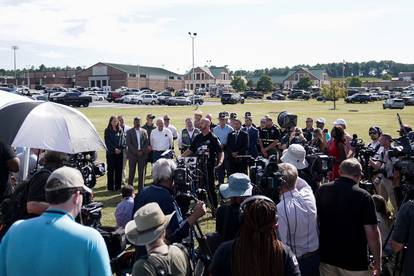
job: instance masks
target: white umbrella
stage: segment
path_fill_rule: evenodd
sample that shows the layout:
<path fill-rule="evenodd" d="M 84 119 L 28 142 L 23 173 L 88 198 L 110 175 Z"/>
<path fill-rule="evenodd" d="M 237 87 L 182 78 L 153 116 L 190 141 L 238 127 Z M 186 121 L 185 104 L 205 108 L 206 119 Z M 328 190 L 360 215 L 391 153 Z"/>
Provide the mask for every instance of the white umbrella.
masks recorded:
<path fill-rule="evenodd" d="M 0 89 L 0 109 L 10 104 L 21 102 L 28 102 L 33 101 L 33 100 L 27 97 L 24 97 L 14 93 L 2 91 Z"/>

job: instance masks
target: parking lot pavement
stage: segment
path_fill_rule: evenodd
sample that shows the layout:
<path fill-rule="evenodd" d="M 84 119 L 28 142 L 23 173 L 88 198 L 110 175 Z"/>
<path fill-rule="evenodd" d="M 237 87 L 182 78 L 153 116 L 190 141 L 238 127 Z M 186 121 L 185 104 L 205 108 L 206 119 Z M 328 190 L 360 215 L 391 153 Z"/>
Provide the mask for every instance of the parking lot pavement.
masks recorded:
<path fill-rule="evenodd" d="M 94 102 L 89 105 L 89 107 L 94 108 L 149 108 L 147 107 L 156 108 L 167 107 L 167 105 L 144 105 L 130 104 L 114 103 L 110 103 L 106 101 L 102 102 Z M 221 105 L 221 103 L 219 102 L 206 102 L 202 105 L 204 106 L 208 106 Z"/>

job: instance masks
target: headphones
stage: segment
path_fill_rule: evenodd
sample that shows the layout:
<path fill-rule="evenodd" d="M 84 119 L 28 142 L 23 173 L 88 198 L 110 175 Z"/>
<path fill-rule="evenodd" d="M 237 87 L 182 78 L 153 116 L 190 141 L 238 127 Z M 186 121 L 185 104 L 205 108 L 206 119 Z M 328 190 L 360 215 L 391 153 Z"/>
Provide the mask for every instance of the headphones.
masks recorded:
<path fill-rule="evenodd" d="M 244 214 L 246 207 L 252 203 L 257 200 L 263 200 L 269 202 L 273 204 L 275 208 L 276 218 L 276 225 L 278 221 L 277 210 L 276 205 L 273 200 L 265 196 L 261 195 L 256 195 L 254 196 L 248 197 L 248 198 L 244 200 L 240 206 L 240 222 L 242 222 L 244 217 Z"/>

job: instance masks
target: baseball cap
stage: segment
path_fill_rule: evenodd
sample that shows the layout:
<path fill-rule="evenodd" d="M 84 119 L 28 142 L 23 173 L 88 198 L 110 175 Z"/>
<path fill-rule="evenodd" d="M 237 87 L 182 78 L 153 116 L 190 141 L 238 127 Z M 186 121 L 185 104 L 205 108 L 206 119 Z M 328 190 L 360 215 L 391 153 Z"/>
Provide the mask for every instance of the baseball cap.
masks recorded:
<path fill-rule="evenodd" d="M 316 122 L 318 123 L 325 124 L 326 122 L 325 118 L 321 118 L 323 117 L 319 118 L 318 118 Z"/>
<path fill-rule="evenodd" d="M 347 125 L 345 120 L 343 119 L 338 119 L 334 122 L 332 123 L 335 125 L 344 125 L 346 128 Z"/>
<path fill-rule="evenodd" d="M 245 112 L 245 118 L 251 118 L 252 116 L 251 112 Z"/>
<path fill-rule="evenodd" d="M 235 112 L 231 113 L 230 114 L 230 119 L 233 119 L 237 118 L 237 113 L 233 113 Z"/>
<path fill-rule="evenodd" d="M 150 114 L 147 114 L 146 118 L 149 119 L 154 119 L 155 117 L 152 113 L 148 113 Z"/>
<path fill-rule="evenodd" d="M 76 188 L 82 188 L 85 192 L 92 193 L 92 190 L 84 184 L 84 180 L 82 175 L 79 170 L 66 166 L 62 166 L 64 167 L 59 168 L 52 172 L 50 176 L 48 177 L 45 189 L 47 193 L 48 192 L 55 191 L 63 189 Z M 54 179 L 59 181 L 50 183 Z"/>
<path fill-rule="evenodd" d="M 218 116 L 219 119 L 223 119 L 227 118 L 227 116 L 225 112 L 220 112 Z"/>

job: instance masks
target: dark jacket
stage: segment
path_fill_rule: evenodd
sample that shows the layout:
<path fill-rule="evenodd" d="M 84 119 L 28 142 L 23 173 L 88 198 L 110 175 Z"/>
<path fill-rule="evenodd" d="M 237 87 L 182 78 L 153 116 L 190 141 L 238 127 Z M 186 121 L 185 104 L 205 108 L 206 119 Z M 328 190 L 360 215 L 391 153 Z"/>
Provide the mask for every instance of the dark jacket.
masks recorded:
<path fill-rule="evenodd" d="M 257 145 L 258 145 L 259 134 L 259 130 L 256 128 L 252 126 L 251 126 L 249 130 L 247 132 L 247 128 L 245 127 L 242 128 L 242 130 L 248 133 L 249 142 L 248 145 L 247 153 L 253 157 L 256 158 L 258 155 L 258 149 Z"/>
<path fill-rule="evenodd" d="M 126 137 L 127 155 L 128 160 L 129 159 L 135 159 L 139 158 L 138 153 L 137 137 L 135 128 L 132 128 L 127 131 Z M 149 143 L 149 138 L 146 130 L 142 128 L 139 129 L 140 133 L 140 149 L 143 153 L 144 154 L 140 157 L 147 158 L 148 149 Z"/>
<path fill-rule="evenodd" d="M 107 154 L 115 154 L 115 149 L 119 149 L 121 150 L 125 148 L 125 143 L 124 136 L 122 130 L 120 130 L 117 132 L 115 131 L 111 128 L 106 128 L 104 134 L 104 138 L 107 149 Z"/>
<path fill-rule="evenodd" d="M 249 143 L 248 134 L 240 129 L 238 136 L 236 141 L 236 131 L 234 131 L 228 134 L 227 145 L 226 151 L 230 154 L 236 152 L 238 156 L 239 155 L 244 155 L 246 154 Z"/>

